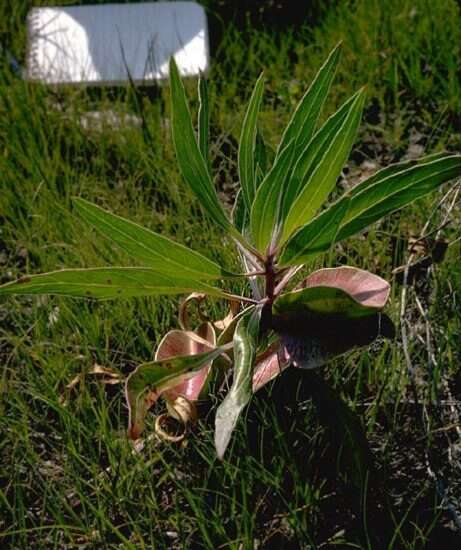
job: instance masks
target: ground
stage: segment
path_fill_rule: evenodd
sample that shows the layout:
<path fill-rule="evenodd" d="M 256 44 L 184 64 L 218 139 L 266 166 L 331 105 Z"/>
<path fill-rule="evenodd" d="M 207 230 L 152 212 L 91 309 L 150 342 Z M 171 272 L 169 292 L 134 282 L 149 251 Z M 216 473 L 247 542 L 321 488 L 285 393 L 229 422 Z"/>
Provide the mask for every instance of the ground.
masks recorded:
<path fill-rule="evenodd" d="M 201 421 L 183 446 L 169 445 L 153 436 L 154 415 L 162 410 L 161 405 L 149 416 L 142 448 L 135 452 L 126 437 L 127 413 L 121 384 L 108 384 L 91 372 L 96 363 L 124 377 L 140 363 L 149 360 L 165 331 L 177 326 L 178 300 L 163 298 L 101 303 L 57 298 L 7 298 L 0 301 L 0 542 L 7 548 L 445 548 L 459 548 L 461 527 L 461 436 L 460 303 L 461 297 L 459 184 L 454 182 L 338 247 L 315 267 L 347 264 L 367 269 L 392 281 L 392 296 L 387 312 L 397 328 L 394 340 L 379 341 L 368 350 L 356 351 L 313 374 L 291 369 L 252 400 L 224 462 L 216 460 L 213 445 L 214 400 L 201 405 Z M 0 70 L 0 283 L 22 275 L 67 267 L 128 264 L 130 260 L 87 228 L 72 209 L 72 196 L 81 196 L 184 243 L 231 269 L 238 260 L 232 243 L 207 218 L 179 176 L 170 135 L 168 89 L 52 89 L 22 82 L 2 59 Z M 263 28 L 259 16 L 214 28 L 210 77 L 212 142 L 211 154 L 216 187 L 230 207 L 236 190 L 236 152 L 245 106 L 259 72 L 264 69 L 267 81 L 260 128 L 268 144 L 274 149 L 289 115 L 326 55 L 343 38 L 344 53 L 325 116 L 361 85 L 367 84 L 366 111 L 355 148 L 338 186 L 347 188 L 385 164 L 442 150 L 461 151 L 460 51 L 461 19 L 457 2 L 355 0 L 320 4 L 301 27 Z M 2 45 L 24 61 L 26 1 L 0 7 Z M 344 410 L 328 406 L 328 395 L 339 395 L 355 414 L 369 449 L 349 447 L 341 429 Z M 143 124 L 114 128 L 110 123 L 92 125 L 87 113 L 97 111 L 136 115 Z M 214 300 L 206 305 L 209 316 L 223 315 L 227 304 Z M 357 475 L 357 451 L 370 459 L 366 476 Z M 207 2 L 215 26 L 220 21 L 219 2 Z M 196 112 L 196 82 L 190 81 L 187 89 Z"/>

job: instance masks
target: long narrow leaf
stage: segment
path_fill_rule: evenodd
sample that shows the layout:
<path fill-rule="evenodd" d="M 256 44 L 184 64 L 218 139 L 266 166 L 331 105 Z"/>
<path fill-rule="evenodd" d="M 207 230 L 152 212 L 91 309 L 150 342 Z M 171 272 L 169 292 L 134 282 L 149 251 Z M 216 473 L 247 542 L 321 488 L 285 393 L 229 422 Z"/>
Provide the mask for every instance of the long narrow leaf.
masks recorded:
<path fill-rule="evenodd" d="M 417 165 L 402 172 L 397 172 L 382 180 L 376 180 L 370 185 L 367 180 L 355 187 L 352 191 L 350 206 L 336 238 L 336 242 L 344 239 L 360 231 L 386 215 L 399 209 L 430 192 L 440 185 L 450 180 L 461 176 L 461 155 L 453 155 L 444 158 L 440 158 L 427 164 Z"/>
<path fill-rule="evenodd" d="M 333 189 L 352 148 L 361 118 L 365 97 L 363 89 L 357 95 L 344 121 L 331 141 L 329 146 L 308 181 L 299 194 L 289 211 L 284 228 L 282 241 L 286 240 L 295 230 L 309 222 L 327 198 Z"/>
<path fill-rule="evenodd" d="M 281 154 L 289 142 L 294 141 L 298 153 L 303 150 L 310 140 L 314 132 L 321 110 L 329 91 L 340 56 L 341 44 L 338 44 L 331 53 L 323 65 L 320 69 L 311 85 L 299 103 L 293 115 L 286 128 L 279 145 L 277 154 Z"/>
<path fill-rule="evenodd" d="M 289 210 L 302 188 L 308 181 L 313 171 L 319 163 L 349 112 L 357 94 L 355 94 L 344 103 L 321 127 L 295 162 L 294 167 L 284 192 L 281 219 L 280 221 L 283 223 Z"/>
<path fill-rule="evenodd" d="M 346 198 L 337 202 L 324 211 L 305 226 L 299 229 L 287 242 L 278 263 L 280 267 L 285 267 L 303 264 L 308 260 L 312 260 L 317 255 L 331 247 L 335 240 L 341 223 L 345 216 L 349 206 L 349 200 Z"/>
<path fill-rule="evenodd" d="M 284 190 L 284 183 L 288 178 L 295 150 L 291 141 L 285 149 L 275 161 L 273 166 L 258 189 L 250 214 L 250 224 L 253 241 L 257 249 L 262 252 L 266 252 L 267 248 L 276 237 L 279 230 L 277 223 Z"/>
<path fill-rule="evenodd" d="M 225 229 L 230 228 L 230 223 L 218 198 L 209 173 L 207 165 L 200 151 L 193 128 L 191 117 L 183 84 L 180 78 L 178 68 L 172 56 L 170 63 L 171 106 L 172 116 L 172 128 L 173 138 L 180 170 L 185 180 L 199 199 L 201 204 L 215 222 Z"/>
<path fill-rule="evenodd" d="M 268 161 L 267 146 L 261 133 L 257 130 L 255 149 L 255 190 L 257 190 L 267 172 L 268 166 Z"/>
<path fill-rule="evenodd" d="M 237 325 L 234 335 L 234 377 L 232 386 L 225 398 L 217 410 L 215 422 L 215 444 L 218 457 L 222 459 L 226 450 L 240 414 L 251 398 L 252 392 L 252 378 L 253 366 L 256 355 L 257 339 L 259 331 L 260 309 L 256 309 L 241 318 Z"/>
<path fill-rule="evenodd" d="M 52 294 L 101 299 L 126 298 L 137 296 L 182 294 L 198 291 L 214 296 L 223 297 L 229 296 L 226 292 L 202 282 L 160 274 L 153 269 L 132 267 L 131 268 L 114 267 L 110 268 L 76 269 L 63 270 L 36 275 L 26 276 L 16 281 L 0 286 L 0 295 L 29 294 Z"/>
<path fill-rule="evenodd" d="M 129 437 L 136 440 L 143 431 L 145 415 L 152 402 L 158 395 L 180 383 L 211 362 L 224 351 L 220 348 L 194 355 L 173 357 L 140 365 L 126 380 L 126 395 L 129 411 Z M 150 391 L 154 395 L 149 395 Z"/>
<path fill-rule="evenodd" d="M 73 202 L 80 215 L 106 237 L 110 239 L 133 258 L 140 261 L 144 265 L 166 275 L 203 280 L 217 279 L 232 276 L 231 274 L 212 261 L 198 253 L 182 245 L 128 220 L 113 214 L 83 199 L 77 198 Z"/>
<path fill-rule="evenodd" d="M 209 147 L 209 105 L 207 83 L 205 79 L 200 75 L 198 86 L 199 105 L 198 118 L 198 134 L 199 148 L 206 165 L 208 166 L 209 160 L 209 155 L 208 151 Z"/>
<path fill-rule="evenodd" d="M 257 130 L 257 120 L 262 98 L 264 82 L 263 74 L 261 74 L 258 79 L 253 90 L 243 123 L 240 140 L 238 155 L 238 162 L 239 176 L 244 200 L 248 210 L 251 208 L 256 190 L 255 175 L 255 154 Z"/>

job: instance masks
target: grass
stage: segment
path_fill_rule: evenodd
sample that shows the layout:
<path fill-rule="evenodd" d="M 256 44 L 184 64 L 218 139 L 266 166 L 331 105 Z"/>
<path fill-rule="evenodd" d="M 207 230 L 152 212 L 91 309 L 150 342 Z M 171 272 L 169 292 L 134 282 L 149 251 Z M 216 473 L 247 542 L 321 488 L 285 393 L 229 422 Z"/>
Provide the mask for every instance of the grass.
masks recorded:
<path fill-rule="evenodd" d="M 459 437 L 454 426 L 460 396 L 461 284 L 458 202 L 449 213 L 451 223 L 440 232 L 449 245 L 443 262 L 415 269 L 415 283 L 407 287 L 407 305 L 403 313 L 413 374 L 410 378 L 401 337 L 400 306 L 403 286 L 391 271 L 408 260 L 408 238 L 419 234 L 429 218 L 428 233 L 442 225 L 454 192 L 436 208 L 448 187 L 332 252 L 326 264 L 348 263 L 393 279 L 393 294 L 389 313 L 397 325 L 397 338 L 333 363 L 321 373 L 357 413 L 370 441 L 376 470 L 360 487 L 351 482 L 349 459 L 339 432 L 324 423 L 316 408 L 315 380 L 309 373 L 289 372 L 263 394 L 255 397 L 223 463 L 216 460 L 212 443 L 213 410 L 204 403 L 201 424 L 185 446 L 175 447 L 149 437 L 141 453 L 134 453 L 126 438 L 127 413 L 121 385 L 104 385 L 89 372 L 95 362 L 127 375 L 139 363 L 150 359 L 163 334 L 177 325 L 177 301 L 164 298 L 101 303 L 56 298 L 3 300 L 0 307 L 0 538 L 2 548 L 241 548 L 396 548 L 456 547 L 456 528 L 442 496 L 460 509 Z M 178 174 L 168 124 L 168 91 L 54 89 L 22 83 L 3 63 L 0 69 L 0 278 L 3 283 L 20 275 L 73 266 L 128 264 L 128 259 L 93 234 L 72 211 L 71 196 L 79 195 L 185 243 L 230 268 L 237 262 L 231 243 L 207 220 Z M 236 145 L 245 106 L 258 73 L 264 68 L 268 81 L 261 121 L 265 139 L 274 148 L 287 117 L 326 54 L 339 39 L 344 39 L 344 56 L 328 109 L 363 84 L 368 86 L 367 111 L 348 170 L 340 184 L 350 185 L 368 168 L 399 159 L 413 151 L 459 150 L 461 141 L 459 77 L 460 14 L 456 2 L 356 0 L 329 7 L 314 28 L 305 27 L 276 34 L 266 30 L 228 26 L 213 56 L 210 78 L 213 144 L 211 151 L 218 189 L 226 200 L 233 195 L 236 175 Z M 25 51 L 24 20 L 27 2 L 0 7 L 1 41 L 21 61 Z M 86 112 L 106 110 L 142 116 L 143 126 L 84 130 L 80 119 Z M 210 316 L 226 311 L 222 302 L 208 304 Z M 84 372 L 72 391 L 65 386 Z M 153 415 L 149 417 L 146 434 L 153 433 Z M 426 458 L 436 473 L 435 480 L 426 469 Z M 195 102 L 195 82 L 188 83 Z"/>

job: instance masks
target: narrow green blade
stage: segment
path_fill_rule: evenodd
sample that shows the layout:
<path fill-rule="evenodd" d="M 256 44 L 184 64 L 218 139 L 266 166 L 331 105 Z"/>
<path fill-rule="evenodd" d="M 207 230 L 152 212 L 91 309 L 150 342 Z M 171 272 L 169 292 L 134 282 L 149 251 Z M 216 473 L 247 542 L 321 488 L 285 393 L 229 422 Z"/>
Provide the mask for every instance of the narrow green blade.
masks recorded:
<path fill-rule="evenodd" d="M 392 173 L 389 166 L 389 176 L 383 179 L 377 179 L 375 175 L 371 184 L 366 180 L 354 188 L 351 192 L 350 206 L 336 238 L 336 242 L 344 239 L 364 229 L 371 224 L 390 213 L 395 211 L 407 205 L 435 189 L 440 185 L 450 180 L 461 176 L 461 155 L 452 155 L 434 160 L 426 164 L 417 165 L 397 173 Z"/>
<path fill-rule="evenodd" d="M 215 442 L 218 458 L 222 459 L 226 450 L 240 414 L 252 397 L 252 376 L 253 366 L 256 355 L 261 310 L 258 308 L 250 312 L 239 320 L 234 333 L 234 374 L 232 386 L 217 411 L 215 421 Z"/>
<path fill-rule="evenodd" d="M 304 149 L 312 137 L 323 105 L 328 94 L 340 56 L 341 44 L 338 44 L 330 54 L 324 64 L 320 69 L 311 85 L 299 103 L 288 124 L 280 142 L 277 154 L 281 154 L 289 142 L 294 141 L 298 154 Z"/>
<path fill-rule="evenodd" d="M 171 106 L 172 116 L 172 130 L 174 143 L 179 166 L 184 179 L 199 199 L 202 206 L 216 223 L 225 229 L 229 229 L 230 223 L 218 198 L 209 173 L 207 165 L 198 146 L 193 127 L 184 87 L 179 75 L 178 68 L 172 56 L 170 63 Z"/>
<path fill-rule="evenodd" d="M 145 417 L 150 404 L 148 394 L 149 390 L 159 394 L 183 381 L 224 352 L 220 347 L 210 351 L 194 355 L 185 355 L 148 363 L 142 364 L 126 379 L 126 396 L 129 412 L 129 436 L 133 439 L 137 439 L 143 430 Z"/>
<path fill-rule="evenodd" d="M 256 136 L 255 155 L 255 189 L 257 190 L 267 172 L 268 168 L 268 155 L 267 146 L 263 138 L 262 134 L 258 131 Z"/>
<path fill-rule="evenodd" d="M 278 263 L 279 267 L 285 267 L 304 264 L 307 260 L 311 260 L 317 255 L 329 249 L 335 241 L 340 225 L 346 214 L 349 207 L 349 199 L 345 198 L 332 205 L 320 214 L 305 226 L 301 228 L 287 241 Z"/>
<path fill-rule="evenodd" d="M 75 207 L 84 220 L 93 226 L 105 236 L 110 239 L 132 257 L 158 272 L 167 275 L 204 280 L 216 279 L 233 276 L 218 265 L 200 254 L 182 245 L 128 220 L 113 214 L 81 198 L 75 198 L 74 203 Z"/>
<path fill-rule="evenodd" d="M 350 110 L 356 95 L 356 94 L 344 103 L 335 114 L 330 117 L 318 131 L 301 154 L 296 161 L 284 193 L 281 217 L 280 222 L 284 222 L 291 206 L 304 186 L 308 181 L 313 171 L 318 165 L 329 146 L 332 140 L 341 126 Z"/>
<path fill-rule="evenodd" d="M 435 153 L 417 159 L 407 160 L 387 166 L 379 170 L 371 176 L 354 187 L 351 192 L 354 196 L 362 192 L 367 188 L 389 177 L 399 173 L 405 172 L 407 169 L 445 158 L 448 156 L 447 152 Z"/>
<path fill-rule="evenodd" d="M 223 297 L 229 296 L 226 292 L 202 282 L 160 274 L 153 269 L 132 267 L 128 268 L 113 267 L 111 268 L 70 269 L 23 277 L 16 281 L 0 286 L 0 295 L 29 294 L 51 294 L 102 299 L 121 298 L 127 298 L 137 296 L 183 294 L 198 291 L 214 296 Z"/>
<path fill-rule="evenodd" d="M 253 90 L 243 123 L 240 139 L 238 154 L 238 164 L 239 176 L 244 200 L 247 208 L 250 209 L 256 192 L 255 172 L 256 168 L 255 163 L 255 156 L 257 129 L 257 118 L 260 108 L 262 98 L 264 82 L 263 74 L 261 74 L 258 79 Z"/>
<path fill-rule="evenodd" d="M 261 252 L 266 252 L 271 242 L 275 244 L 280 229 L 277 224 L 280 209 L 284 191 L 284 183 L 289 179 L 289 173 L 295 151 L 292 141 L 290 142 L 285 149 L 276 159 L 273 166 L 261 184 L 257 192 L 250 214 L 250 224 L 253 241 L 257 249 Z"/>
<path fill-rule="evenodd" d="M 365 96 L 363 89 L 356 96 L 344 121 L 332 139 L 328 148 L 322 157 L 306 184 L 299 193 L 288 214 L 284 228 L 282 241 L 286 240 L 295 230 L 309 222 L 327 198 L 333 189 L 352 148 L 361 118 Z"/>
<path fill-rule="evenodd" d="M 200 75 L 198 86 L 199 107 L 198 116 L 198 136 L 199 148 L 206 165 L 208 166 L 209 162 L 209 104 L 207 84 L 206 80 Z"/>

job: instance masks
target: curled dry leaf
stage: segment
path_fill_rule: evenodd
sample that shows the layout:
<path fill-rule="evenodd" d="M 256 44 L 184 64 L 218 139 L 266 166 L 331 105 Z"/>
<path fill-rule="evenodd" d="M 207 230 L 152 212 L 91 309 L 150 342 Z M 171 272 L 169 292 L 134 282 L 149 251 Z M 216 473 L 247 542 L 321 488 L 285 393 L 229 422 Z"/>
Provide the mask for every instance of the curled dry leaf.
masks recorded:
<path fill-rule="evenodd" d="M 181 303 L 179 309 L 179 314 L 178 318 L 179 324 L 182 330 L 187 331 L 191 331 L 192 329 L 190 322 L 189 311 L 189 307 L 193 304 L 195 305 L 200 319 L 201 323 L 205 323 L 209 321 L 209 320 L 204 314 L 200 307 L 201 303 L 206 299 L 206 294 L 197 292 L 193 292 L 186 297 Z"/>
<path fill-rule="evenodd" d="M 174 330 L 167 333 L 160 343 L 155 356 L 155 361 L 160 361 L 171 357 L 189 355 L 194 355 L 212 350 L 216 345 L 216 336 L 213 327 L 210 323 L 203 323 L 195 332 Z M 211 363 L 206 365 L 191 377 L 181 382 L 164 393 L 164 397 L 167 401 L 169 410 L 178 420 L 193 419 L 193 413 L 187 414 L 185 412 L 184 402 L 179 400 L 176 408 L 174 404 L 177 399 L 181 396 L 191 402 L 198 400 L 206 382 L 211 367 Z M 172 412 L 177 408 L 178 414 L 177 416 Z"/>
<path fill-rule="evenodd" d="M 196 332 L 189 331 L 173 330 L 166 334 L 160 343 L 155 355 L 155 359 L 153 363 L 142 365 L 131 374 L 127 381 L 126 393 L 130 411 L 129 434 L 132 439 L 137 439 L 142 431 L 146 413 L 162 395 L 166 401 L 169 415 L 185 424 L 196 420 L 196 408 L 194 403 L 199 397 L 206 383 L 213 359 L 222 352 L 216 348 L 216 338 L 214 330 L 210 323 L 203 323 Z"/>
<path fill-rule="evenodd" d="M 68 400 L 68 393 L 75 388 L 78 384 L 84 380 L 85 376 L 90 375 L 96 375 L 101 383 L 108 385 L 121 384 L 124 380 L 123 375 L 112 369 L 95 363 L 89 371 L 80 373 L 73 378 L 65 387 L 66 392 L 62 394 L 60 398 L 60 403 L 63 405 L 67 404 Z"/>

